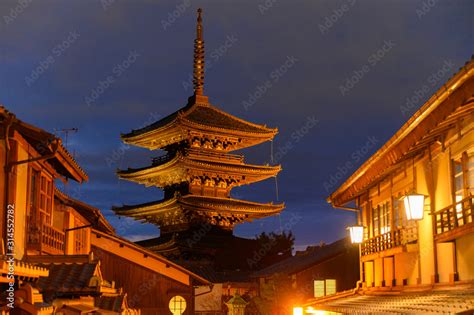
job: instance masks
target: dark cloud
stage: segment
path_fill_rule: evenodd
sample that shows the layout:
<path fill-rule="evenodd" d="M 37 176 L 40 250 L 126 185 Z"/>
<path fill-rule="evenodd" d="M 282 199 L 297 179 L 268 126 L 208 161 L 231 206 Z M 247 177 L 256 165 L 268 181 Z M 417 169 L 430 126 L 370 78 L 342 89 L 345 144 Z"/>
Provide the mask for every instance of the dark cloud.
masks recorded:
<path fill-rule="evenodd" d="M 415 91 L 424 85 L 431 74 L 439 70 L 447 59 L 455 66 L 437 82 L 429 86 L 431 94 L 463 65 L 473 52 L 472 1 L 439 1 L 422 16 L 423 1 L 357 1 L 322 34 L 319 28 L 349 1 L 274 1 L 271 7 L 262 10 L 263 1 L 197 1 L 189 5 L 187 1 L 118 0 L 114 1 L 22 1 L 28 5 L 19 8 L 20 1 L 3 0 L 0 4 L 0 65 L 0 101 L 21 118 L 49 130 L 76 127 L 81 131 L 69 135 L 69 148 L 90 175 L 90 181 L 81 188 L 81 199 L 101 208 L 121 234 L 137 238 L 158 233 L 155 227 L 117 218 L 109 211 L 112 205 L 142 202 L 161 198 L 161 191 L 117 180 L 114 169 L 144 165 L 157 153 L 135 148 L 124 150 L 119 138 L 120 133 L 139 127 L 156 117 L 162 117 L 183 106 L 191 92 L 184 88 L 191 72 L 195 14 L 198 5 L 203 7 L 207 61 L 212 64 L 206 75 L 206 93 L 214 104 L 231 113 L 252 121 L 279 127 L 280 133 L 274 142 L 274 155 L 290 141 L 293 148 L 279 157 L 284 169 L 278 179 L 279 199 L 286 202 L 287 208 L 282 215 L 239 226 L 236 231 L 238 235 L 252 236 L 263 230 L 276 230 L 295 214 L 304 218 L 293 226 L 299 245 L 334 240 L 345 235 L 345 226 L 354 221 L 353 214 L 331 209 L 324 201 L 329 192 L 324 185 L 345 162 L 354 161 L 353 171 L 364 159 L 355 161 L 350 157 L 374 135 L 379 141 L 369 151 L 366 158 L 379 147 L 408 119 L 399 109 Z M 288 56 L 298 59 L 262 97 L 246 110 L 243 104 L 262 82 L 284 63 Z M 265 202 L 276 200 L 274 180 L 264 182 L 238 189 L 235 193 L 243 198 Z M 340 88 L 355 72 L 368 63 L 370 56 L 382 48 L 387 40 L 395 44 L 344 96 Z M 132 54 L 139 55 L 88 107 L 85 99 Z M 243 151 L 254 164 L 270 162 L 270 143 Z M 313 115 L 319 123 L 295 143 L 292 136 Z M 55 59 L 29 87 L 24 80 L 50 56 Z M 66 40 L 71 31 L 80 34 L 58 57 L 54 49 Z M 225 49 L 228 36 L 238 39 Z M 176 10 L 179 4 L 185 10 Z"/>

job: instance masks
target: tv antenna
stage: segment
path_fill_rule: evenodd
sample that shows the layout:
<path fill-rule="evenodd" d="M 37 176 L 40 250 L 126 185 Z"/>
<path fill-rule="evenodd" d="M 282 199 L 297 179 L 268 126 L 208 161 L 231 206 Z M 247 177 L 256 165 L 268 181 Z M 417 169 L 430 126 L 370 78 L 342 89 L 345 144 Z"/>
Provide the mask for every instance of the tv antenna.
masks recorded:
<path fill-rule="evenodd" d="M 54 129 L 54 133 L 56 134 L 60 134 L 58 133 L 64 134 L 64 146 L 67 150 L 68 145 L 68 141 L 69 133 L 77 133 L 79 129 L 77 128 L 63 128 L 61 129 Z"/>

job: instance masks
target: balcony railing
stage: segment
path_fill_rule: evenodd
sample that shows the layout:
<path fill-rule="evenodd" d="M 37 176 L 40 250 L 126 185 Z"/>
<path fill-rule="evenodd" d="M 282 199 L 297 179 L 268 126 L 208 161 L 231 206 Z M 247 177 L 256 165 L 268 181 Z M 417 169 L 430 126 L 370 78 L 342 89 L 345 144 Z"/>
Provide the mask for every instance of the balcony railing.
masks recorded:
<path fill-rule="evenodd" d="M 41 252 L 44 252 L 50 254 L 65 254 L 65 233 L 58 229 L 45 223 L 44 223 L 39 226 L 33 226 L 29 228 L 28 239 L 28 244 L 31 249 L 35 249 Z"/>
<path fill-rule="evenodd" d="M 398 246 L 405 245 L 417 241 L 418 237 L 418 232 L 416 224 L 409 224 L 409 225 L 368 239 L 364 241 L 361 245 L 361 255 L 363 256 L 380 252 L 394 248 Z"/>
<path fill-rule="evenodd" d="M 397 229 L 368 239 L 361 244 L 361 252 L 362 256 L 363 256 L 379 252 L 393 248 L 402 244 L 402 234 L 401 229 Z"/>
<path fill-rule="evenodd" d="M 474 196 L 470 196 L 460 201 L 453 204 L 435 213 L 436 219 L 436 234 L 438 235 L 447 232 L 474 222 Z"/>

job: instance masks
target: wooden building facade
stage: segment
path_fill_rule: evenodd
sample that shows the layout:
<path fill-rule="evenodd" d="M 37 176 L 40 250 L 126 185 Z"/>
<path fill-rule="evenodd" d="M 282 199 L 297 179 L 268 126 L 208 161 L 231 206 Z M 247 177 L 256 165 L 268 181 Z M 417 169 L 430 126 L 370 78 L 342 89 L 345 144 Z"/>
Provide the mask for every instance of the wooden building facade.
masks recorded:
<path fill-rule="evenodd" d="M 472 59 L 413 115 L 410 119 L 386 144 L 370 158 L 338 189 L 327 199 L 334 207 L 343 206 L 353 201 L 360 212 L 360 222 L 364 227 L 364 239 L 361 245 L 361 261 L 363 265 L 363 283 L 365 287 L 377 287 L 419 285 L 429 285 L 437 283 L 455 283 L 459 281 L 474 281 L 473 249 L 471 245 L 474 239 L 474 214 L 473 209 L 474 177 L 474 63 Z M 424 195 L 424 214 L 421 220 L 409 220 L 403 198 L 414 194 Z"/>
<path fill-rule="evenodd" d="M 356 211 L 364 233 L 360 249 L 361 285 L 356 296 L 317 302 L 312 303 L 323 309 L 345 313 L 361 311 L 360 303 L 364 299 L 366 312 L 416 312 L 420 313 L 439 312 L 453 313 L 473 311 L 474 291 L 474 90 L 474 59 L 471 59 L 422 106 L 395 135 L 372 156 L 333 193 L 327 199 L 336 208 Z M 382 295 L 388 292 L 397 292 L 397 297 Z M 415 296 L 410 294 L 411 289 L 420 292 Z M 371 297 L 362 296 L 369 293 L 376 294 Z"/>
<path fill-rule="evenodd" d="M 80 314 L 87 313 L 136 314 L 194 314 L 194 285 L 210 285 L 208 281 L 154 253 L 116 236 L 113 228 L 99 210 L 56 189 L 55 180 L 73 180 L 81 183 L 87 180 L 87 176 L 62 144 L 59 138 L 43 130 L 22 121 L 2 106 L 0 112 L 0 201 L 2 202 L 0 232 L 2 236 L 0 285 L 2 289 L 0 308 L 3 313 L 20 314 Z"/>

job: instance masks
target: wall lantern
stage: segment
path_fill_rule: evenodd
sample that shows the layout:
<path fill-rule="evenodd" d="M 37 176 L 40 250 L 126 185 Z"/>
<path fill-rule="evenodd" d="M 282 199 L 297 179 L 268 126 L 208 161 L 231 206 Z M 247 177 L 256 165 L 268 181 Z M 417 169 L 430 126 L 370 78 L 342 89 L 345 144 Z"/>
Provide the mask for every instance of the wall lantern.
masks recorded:
<path fill-rule="evenodd" d="M 420 194 L 410 194 L 403 197 L 403 198 L 406 214 L 408 220 L 421 220 L 423 219 L 424 211 L 424 204 L 425 196 Z"/>
<path fill-rule="evenodd" d="M 293 315 L 303 315 L 303 308 L 301 307 L 294 307 L 293 310 Z"/>
<path fill-rule="evenodd" d="M 352 227 L 348 227 L 348 229 L 350 233 L 351 242 L 354 244 L 360 244 L 363 242 L 364 232 L 364 227 L 362 226 L 350 226 Z"/>

